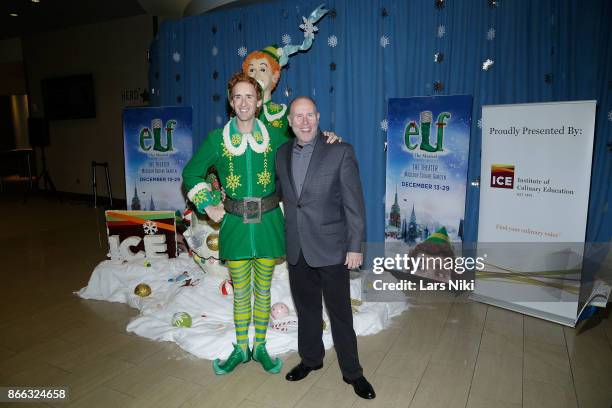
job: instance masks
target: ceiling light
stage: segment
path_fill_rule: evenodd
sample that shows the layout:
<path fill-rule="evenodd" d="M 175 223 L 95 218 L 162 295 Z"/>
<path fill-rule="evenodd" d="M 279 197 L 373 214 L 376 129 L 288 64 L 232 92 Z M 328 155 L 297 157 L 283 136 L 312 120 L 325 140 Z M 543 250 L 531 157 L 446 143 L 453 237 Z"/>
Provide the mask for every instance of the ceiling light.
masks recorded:
<path fill-rule="evenodd" d="M 10 16 L 13 17 L 18 17 L 18 14 L 16 13 L 10 13 Z"/>
<path fill-rule="evenodd" d="M 40 3 L 40 0 L 29 0 L 33 3 Z"/>

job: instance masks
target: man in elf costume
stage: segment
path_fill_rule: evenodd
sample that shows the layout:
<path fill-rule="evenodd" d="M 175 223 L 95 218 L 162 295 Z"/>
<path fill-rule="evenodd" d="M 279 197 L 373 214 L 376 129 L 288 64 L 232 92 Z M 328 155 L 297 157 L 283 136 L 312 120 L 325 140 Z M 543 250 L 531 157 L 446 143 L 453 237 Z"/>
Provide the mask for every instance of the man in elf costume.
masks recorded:
<path fill-rule="evenodd" d="M 228 359 L 222 363 L 217 358 L 213 363 L 214 372 L 219 375 L 231 372 L 238 364 L 247 362 L 252 358 L 260 363 L 267 372 L 278 373 L 283 365 L 281 359 L 271 359 L 266 349 L 266 333 L 269 320 L 271 279 L 276 257 L 285 256 L 284 221 L 275 192 L 275 155 L 277 148 L 287 140 L 285 133 L 273 128 L 269 129 L 256 117 L 262 105 L 262 93 L 257 82 L 243 73 L 236 73 L 228 83 L 228 98 L 234 115 L 223 129 L 217 129 L 210 132 L 200 148 L 183 170 L 183 179 L 190 199 L 200 213 L 206 213 L 215 223 L 222 220 L 219 239 L 220 258 L 226 259 L 234 287 L 234 319 L 237 342 Z M 205 179 L 207 169 L 215 165 L 226 194 L 225 200 L 221 199 L 220 191 L 213 191 Z M 255 328 L 254 348 L 249 349 L 248 331 L 252 316 Z M 251 282 L 253 274 L 255 302 L 251 309 Z"/>

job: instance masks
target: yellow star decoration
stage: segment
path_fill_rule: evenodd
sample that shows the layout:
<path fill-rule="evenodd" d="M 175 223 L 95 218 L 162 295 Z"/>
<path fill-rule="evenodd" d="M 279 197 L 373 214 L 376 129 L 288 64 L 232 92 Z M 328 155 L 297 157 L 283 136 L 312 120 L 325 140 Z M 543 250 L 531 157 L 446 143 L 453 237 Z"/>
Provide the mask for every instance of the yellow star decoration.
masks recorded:
<path fill-rule="evenodd" d="M 257 184 L 264 186 L 270 183 L 271 181 L 271 173 L 266 170 L 263 171 L 257 174 L 258 179 Z"/>
<path fill-rule="evenodd" d="M 201 203 L 208 201 L 210 196 L 209 192 L 206 189 L 202 189 L 197 192 L 194 197 L 192 201 L 197 206 L 199 207 Z"/>
<path fill-rule="evenodd" d="M 269 107 L 269 111 L 272 113 L 276 113 L 280 111 L 283 108 L 278 104 L 274 103 L 270 103 Z"/>
<path fill-rule="evenodd" d="M 241 186 L 240 179 L 240 175 L 230 174 L 226 179 L 226 185 L 228 189 L 234 190 L 240 186 Z"/>
<path fill-rule="evenodd" d="M 261 142 L 263 141 L 263 137 L 261 133 L 259 132 L 255 132 L 253 136 L 254 136 L 254 137 L 257 142 Z"/>
<path fill-rule="evenodd" d="M 222 140 L 221 144 L 222 150 L 222 156 L 227 158 L 231 158 L 233 156 L 226 147 Z"/>
<path fill-rule="evenodd" d="M 233 134 L 235 135 L 232 135 L 231 142 L 233 146 L 239 145 L 242 139 L 241 135 L 237 134 Z"/>

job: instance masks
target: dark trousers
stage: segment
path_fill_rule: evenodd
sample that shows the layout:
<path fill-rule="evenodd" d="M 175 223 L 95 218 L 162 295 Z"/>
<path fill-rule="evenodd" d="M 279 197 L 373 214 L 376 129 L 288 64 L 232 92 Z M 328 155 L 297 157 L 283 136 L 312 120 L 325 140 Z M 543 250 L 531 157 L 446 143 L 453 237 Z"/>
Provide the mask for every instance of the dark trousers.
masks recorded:
<path fill-rule="evenodd" d="M 322 323 L 322 295 L 330 319 L 332 335 L 340 368 L 343 376 L 350 380 L 359 378 L 363 372 L 359 362 L 356 337 L 353 327 L 353 320 L 350 299 L 350 292 L 349 271 L 343 264 L 314 268 L 307 264 L 301 252 L 297 265 L 289 265 L 289 275 L 291 291 L 298 317 L 298 351 L 304 365 L 314 367 L 322 364 L 325 353 L 322 337 L 323 330 Z"/>

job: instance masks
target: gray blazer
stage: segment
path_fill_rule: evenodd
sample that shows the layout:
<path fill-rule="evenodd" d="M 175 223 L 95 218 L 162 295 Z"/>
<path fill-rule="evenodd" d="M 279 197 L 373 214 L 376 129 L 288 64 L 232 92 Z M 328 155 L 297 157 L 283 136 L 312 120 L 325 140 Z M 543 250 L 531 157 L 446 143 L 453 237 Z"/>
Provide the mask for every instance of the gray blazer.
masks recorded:
<path fill-rule="evenodd" d="M 323 136 L 319 133 L 306 175 L 300 196 L 297 196 L 292 173 L 292 157 L 293 141 L 287 142 L 278 149 L 276 157 L 276 188 L 284 203 L 287 261 L 291 264 L 297 264 L 301 249 L 306 262 L 312 267 L 320 267 L 345 263 L 346 252 L 362 252 L 361 245 L 365 238 L 365 207 L 358 166 L 352 146 L 346 143 L 327 144 Z"/>

